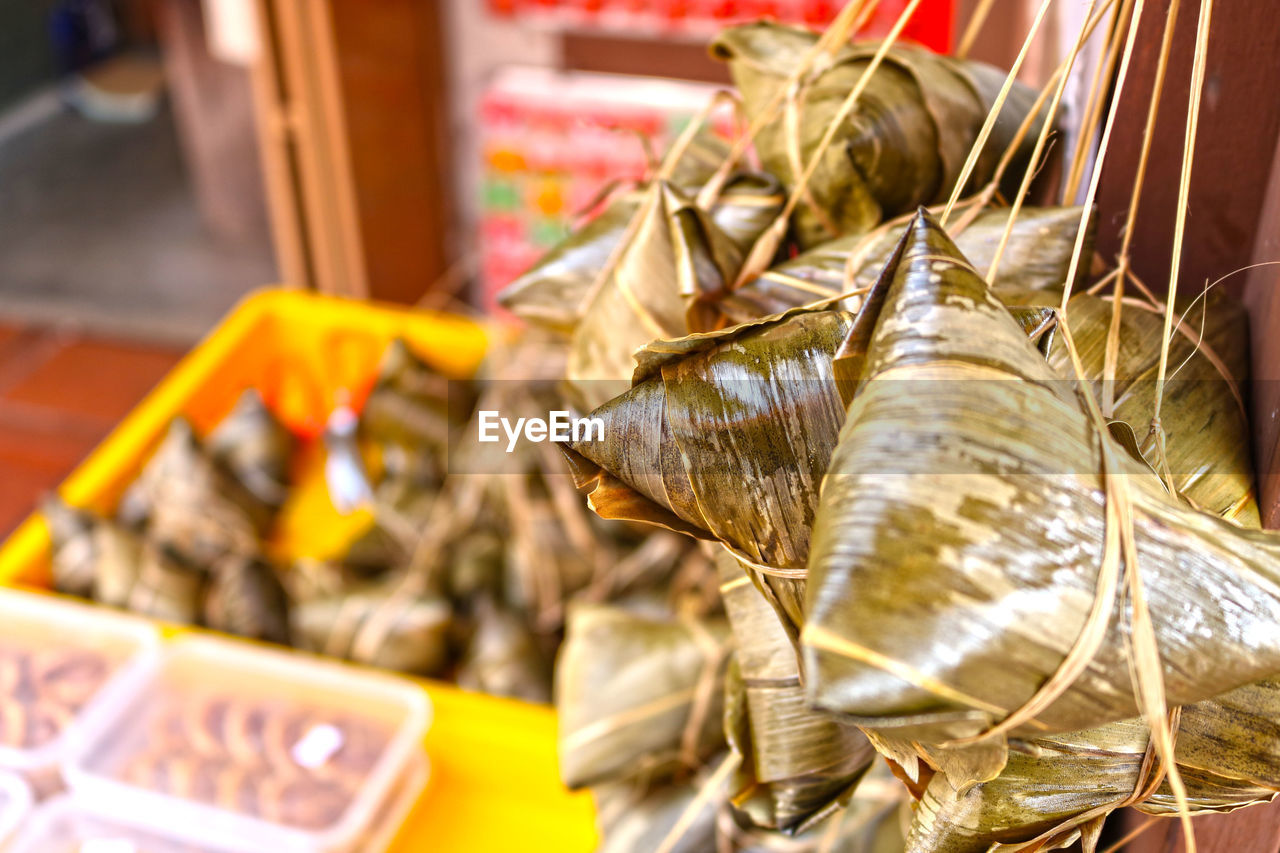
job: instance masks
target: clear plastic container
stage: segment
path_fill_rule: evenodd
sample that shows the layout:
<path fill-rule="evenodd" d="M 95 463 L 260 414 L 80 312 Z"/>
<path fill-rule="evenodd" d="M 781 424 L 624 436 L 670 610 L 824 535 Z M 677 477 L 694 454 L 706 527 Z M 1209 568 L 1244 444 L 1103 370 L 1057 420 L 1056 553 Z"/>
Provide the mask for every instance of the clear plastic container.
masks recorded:
<path fill-rule="evenodd" d="M 158 833 L 86 812 L 68 795 L 60 795 L 44 803 L 32 814 L 5 853 L 250 853 L 246 851 L 181 841 Z"/>
<path fill-rule="evenodd" d="M 59 767 L 73 753 L 82 734 L 82 723 L 100 711 L 118 704 L 130 691 L 143 670 L 157 659 L 160 636 L 155 627 L 146 621 L 104 609 L 74 603 L 52 596 L 0 590 L 0 711 L 0 767 L 22 775 L 38 796 L 46 796 L 60 788 Z"/>
<path fill-rule="evenodd" d="M 22 778 L 12 774 L 0 773 L 0 849 L 4 849 L 4 845 L 18 827 L 25 819 L 31 810 L 33 799 L 31 790 Z"/>
<path fill-rule="evenodd" d="M 253 645 L 208 638 L 185 638 L 174 643 L 130 696 L 87 723 L 86 749 L 64 769 L 72 793 L 86 809 L 144 825 L 159 814 L 176 835 L 235 849 L 337 853 L 373 850 L 384 814 L 396 803 L 418 758 L 431 711 L 423 689 L 401 678 Z"/>
<path fill-rule="evenodd" d="M 165 825 L 165 818 L 154 816 L 145 824 L 127 824 L 116 818 L 99 815 L 71 796 L 61 795 L 49 800 L 34 812 L 30 812 L 30 797 L 20 779 L 0 779 L 0 848 L 9 853 L 275 853 L 270 847 L 230 847 L 178 838 Z M 424 755 L 413 758 L 394 796 L 367 835 L 368 843 L 361 851 L 384 853 L 419 796 L 427 777 L 427 765 Z M 5 806 L 6 787 L 15 782 L 27 796 L 25 803 Z M 23 821 L 21 829 L 9 847 L 4 847 L 4 842 L 19 821 Z"/>

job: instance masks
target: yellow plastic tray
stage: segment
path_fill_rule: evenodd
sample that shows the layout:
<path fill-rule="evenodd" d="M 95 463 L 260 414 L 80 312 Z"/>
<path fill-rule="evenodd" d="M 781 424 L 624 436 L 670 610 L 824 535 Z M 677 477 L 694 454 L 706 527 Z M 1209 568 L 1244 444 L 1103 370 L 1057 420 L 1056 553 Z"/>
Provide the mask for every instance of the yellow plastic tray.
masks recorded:
<path fill-rule="evenodd" d="M 338 395 L 359 399 L 385 345 L 398 335 L 446 375 L 464 377 L 474 372 L 484 354 L 488 335 L 483 327 L 457 316 L 416 312 L 294 291 L 266 290 L 245 299 L 214 332 L 185 357 L 66 480 L 58 491 L 69 504 L 108 513 L 178 414 L 186 415 L 202 433 L 226 416 L 244 389 L 257 386 L 294 429 L 315 433 Z M 393 853 L 420 851 L 589 851 L 597 844 L 591 800 L 563 790 L 556 771 L 554 714 L 547 708 L 464 692 L 445 684 L 422 681 L 434 707 L 433 723 L 425 741 L 432 767 L 429 785 L 392 847 Z M 279 556 L 324 555 L 339 547 L 368 517 L 335 515 L 324 492 L 317 441 L 311 453 L 303 453 L 295 477 L 300 486 L 282 515 L 278 540 L 272 546 Z M 0 584 L 48 588 L 49 544 L 47 526 L 38 515 L 31 515 L 0 548 Z"/>

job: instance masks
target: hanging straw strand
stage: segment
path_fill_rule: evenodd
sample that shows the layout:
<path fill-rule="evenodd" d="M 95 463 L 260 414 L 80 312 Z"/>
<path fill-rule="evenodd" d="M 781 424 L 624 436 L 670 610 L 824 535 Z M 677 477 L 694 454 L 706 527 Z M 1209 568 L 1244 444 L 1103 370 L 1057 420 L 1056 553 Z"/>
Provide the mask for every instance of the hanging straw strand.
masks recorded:
<path fill-rule="evenodd" d="M 756 277 L 768 267 L 786 233 L 790 217 L 816 171 L 824 155 L 834 140 L 840 128 L 852 112 L 866 87 L 920 4 L 921 0 L 909 0 L 890 32 L 884 39 L 859 79 L 826 128 L 779 216 L 760 236 L 753 246 L 735 282 L 735 287 Z"/>
<path fill-rule="evenodd" d="M 994 4 L 994 0 L 980 0 L 967 24 L 959 44 L 954 53 L 955 58 L 965 59 L 970 51 L 987 19 Z"/>
<path fill-rule="evenodd" d="M 1065 322 L 1068 302 L 1072 294 L 1074 281 L 1079 274 L 1088 223 L 1097 196 L 1101 175 L 1118 113 L 1114 107 L 1120 103 L 1131 63 L 1143 10 L 1145 6 L 1145 0 L 1136 0 L 1136 4 L 1130 19 L 1123 56 L 1116 81 L 1113 107 L 1108 115 L 1084 202 L 1080 227 L 1077 231 L 1076 240 L 1060 306 L 1060 312 Z"/>
<path fill-rule="evenodd" d="M 831 23 L 820 35 L 816 43 L 808 49 L 786 81 L 773 96 L 762 111 L 752 120 L 747 129 L 733 144 L 725 161 L 697 196 L 697 205 L 706 209 L 719 194 L 733 169 L 761 130 L 775 119 L 788 89 L 813 71 L 823 55 L 831 56 L 852 37 L 867 0 L 849 0 Z"/>
<path fill-rule="evenodd" d="M 1010 238 L 1023 201 L 1027 194 L 1050 133 L 1068 81 L 1078 55 L 1088 36 L 1088 25 L 1096 5 L 1096 0 L 1089 0 L 1084 23 L 1070 52 L 1062 67 L 1057 71 L 1058 83 L 1017 194 L 1013 201 L 1004 232 L 991 261 L 987 276 L 988 281 L 995 282 L 1001 260 Z"/>
<path fill-rule="evenodd" d="M 1133 10 L 1133 0 L 1126 0 L 1116 8 L 1111 28 L 1107 36 L 1107 43 L 1104 61 L 1096 67 L 1090 87 L 1090 93 L 1084 118 L 1081 123 L 1079 135 L 1062 195 L 1063 203 L 1069 203 L 1077 197 L 1089 154 L 1094 149 L 1091 143 L 1103 114 L 1103 106 L 1109 90 L 1108 83 L 1112 78 L 1125 40 L 1129 18 Z"/>
<path fill-rule="evenodd" d="M 1130 267 L 1130 251 L 1156 123 L 1164 84 L 1180 0 L 1171 0 L 1166 16 L 1161 47 L 1153 84 L 1153 91 L 1148 110 L 1127 218 L 1123 233 L 1121 249 L 1118 258 L 1111 318 L 1104 356 L 1102 409 L 1105 416 L 1113 417 L 1115 405 L 1114 393 L 1115 375 L 1119 354 L 1119 342 L 1124 290 Z"/>
<path fill-rule="evenodd" d="M 1042 23 L 1052 0 L 1043 0 L 1033 20 L 1032 24 L 1015 61 L 1007 76 L 1003 85 L 971 150 L 964 166 L 953 187 L 951 196 L 939 221 L 944 228 L 953 208 L 958 201 L 975 168 L 980 155 L 993 129 Z"/>
<path fill-rule="evenodd" d="M 1164 325 L 1151 430 L 1156 438 L 1162 466 L 1167 469 L 1165 454 L 1165 435 L 1160 419 L 1172 332 L 1175 299 L 1180 275 L 1192 170 L 1205 73 L 1213 0 L 1201 0 L 1191 87 L 1189 98 L 1183 157 L 1179 186 L 1179 195 Z"/>

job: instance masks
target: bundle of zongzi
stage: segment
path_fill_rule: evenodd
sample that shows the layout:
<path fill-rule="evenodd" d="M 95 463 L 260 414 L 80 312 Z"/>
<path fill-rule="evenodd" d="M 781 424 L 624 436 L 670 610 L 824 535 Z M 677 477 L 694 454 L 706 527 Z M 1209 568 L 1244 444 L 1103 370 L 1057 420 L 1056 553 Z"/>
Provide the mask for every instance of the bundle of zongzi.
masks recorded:
<path fill-rule="evenodd" d="M 572 609 L 556 669 L 556 704 L 559 715 L 558 749 L 561 778 L 573 788 L 630 778 L 648 779 L 699 766 L 724 745 L 722 721 L 723 681 L 729 642 L 727 625 L 720 619 L 702 621 L 689 617 L 657 618 L 610 607 L 584 604 Z"/>
<path fill-rule="evenodd" d="M 793 218 L 798 239 L 805 249 L 837 237 L 866 232 L 885 220 L 949 196 L 1005 81 L 1006 73 L 981 63 L 936 55 L 920 48 L 895 43 L 871 77 L 851 113 L 843 120 L 807 186 Z M 840 108 L 869 66 L 879 44 L 847 45 L 813 69 L 794 90 L 787 91 L 789 81 L 819 37 L 810 31 L 761 22 L 726 29 L 712 42 L 712 55 L 727 61 L 750 116 L 756 119 L 781 97 L 786 115 L 765 124 L 755 142 L 764 165 L 792 191 Z M 1023 84 L 1013 84 L 968 185 L 973 190 L 991 180 L 998 162 L 1034 105 L 1034 92 Z M 1010 173 L 1020 175 L 1027 157 L 1016 157 Z M 1022 153 L 1029 155 L 1029 139 Z"/>
<path fill-rule="evenodd" d="M 856 290 L 870 289 L 888 261 L 901 237 L 902 223 L 895 221 L 864 235 L 847 236 L 821 244 L 779 264 L 726 294 L 720 294 L 705 308 L 724 318 L 719 322 L 742 323 Z M 1023 207 L 1016 218 L 992 290 L 1007 303 L 1030 304 L 1039 295 L 1056 303 L 1067 277 L 1082 212 L 1079 207 Z M 995 208 L 978 214 L 971 223 L 955 234 L 955 243 L 980 273 L 988 269 L 1005 230 L 1010 211 Z M 1092 255 L 1092 230 L 1086 237 L 1078 279 L 1082 277 Z"/>
<path fill-rule="evenodd" d="M 801 832 L 845 804 L 874 759 L 874 751 L 861 731 L 828 715 L 806 708 L 795 650 L 774 613 L 737 560 L 724 551 L 717 558 L 725 607 L 733 631 L 736 648 L 726 684 L 726 739 L 742 759 L 731 787 L 730 802 L 756 826 Z"/>
<path fill-rule="evenodd" d="M 1108 533 L 1107 500 L 1124 500 L 1134 539 L 1137 563 L 1125 569 L 1140 574 L 1161 655 L 1165 694 L 1170 705 L 1194 703 L 1270 674 L 1280 665 L 1280 543 L 1273 534 L 1247 530 L 1177 502 L 1154 474 L 1090 419 L 1074 385 L 1062 381 L 934 221 L 924 212 L 912 223 L 902 255 L 891 265 L 892 285 L 871 343 L 861 384 L 828 469 L 814 528 L 802 645 L 811 703 L 906 738 L 936 742 L 977 735 L 1027 702 L 1064 661 L 1100 600 L 1104 630 L 1082 672 L 1013 733 L 1033 735 L 1091 727 L 1137 715 L 1128 652 L 1129 625 L 1116 574 L 1102 574 Z"/>
<path fill-rule="evenodd" d="M 583 304 L 616 250 L 627 237 L 632 220 L 647 198 L 649 189 L 645 186 L 614 196 L 603 211 L 569 235 L 500 293 L 498 302 L 524 320 L 566 335 L 574 332 L 587 306 Z M 732 173 L 707 213 L 712 221 L 727 238 L 745 252 L 781 209 L 783 200 L 779 181 L 766 173 L 739 171 Z M 706 183 L 728 155 L 728 146 L 707 132 L 697 134 L 674 163 L 669 183 L 685 195 L 693 195 Z"/>
<path fill-rule="evenodd" d="M 448 658 L 448 633 L 451 621 L 451 607 L 447 601 L 439 597 L 418 592 L 416 583 L 407 582 L 403 576 L 393 576 L 385 580 L 346 590 L 335 596 L 294 603 L 290 610 L 290 627 L 295 643 L 301 648 L 360 663 L 420 675 L 438 675 Z"/>

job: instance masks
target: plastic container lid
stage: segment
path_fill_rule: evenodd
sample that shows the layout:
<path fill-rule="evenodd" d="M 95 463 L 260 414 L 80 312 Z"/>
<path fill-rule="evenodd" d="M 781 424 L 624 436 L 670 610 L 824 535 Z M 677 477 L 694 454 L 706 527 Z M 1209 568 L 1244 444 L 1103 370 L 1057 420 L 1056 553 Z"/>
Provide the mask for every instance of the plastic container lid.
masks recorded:
<path fill-rule="evenodd" d="M 3 848 L 5 843 L 24 820 L 30 811 L 33 800 L 32 793 L 28 785 L 19 776 L 0 772 L 0 848 Z"/>
<path fill-rule="evenodd" d="M 129 693 L 131 683 L 158 654 L 159 632 L 146 621 L 103 609 L 72 603 L 56 597 L 0 589 L 0 623 L 6 627 L 0 640 L 0 767 L 22 773 L 31 785 L 44 793 L 56 786 L 58 766 L 73 752 L 84 721 Z"/>
<path fill-rule="evenodd" d="M 54 797 L 32 813 L 30 793 L 18 777 L 0 776 L 0 848 L 21 821 L 24 825 L 5 853 L 272 853 L 268 848 L 232 848 L 179 839 L 155 826 L 154 817 L 147 827 L 122 823 L 118 820 L 96 814 L 68 795 Z M 424 755 L 414 757 L 394 796 L 369 833 L 366 849 L 370 853 L 384 853 L 422 790 L 427 777 L 427 763 Z"/>
<path fill-rule="evenodd" d="M 5 853 L 250 853 L 178 840 L 86 812 L 69 796 L 61 795 L 46 802 L 34 812 Z"/>
<path fill-rule="evenodd" d="M 365 851 L 378 819 L 400 793 L 397 789 L 419 754 L 431 711 L 425 691 L 407 680 L 254 645 L 207 638 L 187 638 L 174 643 L 129 696 L 86 723 L 86 748 L 64 771 L 74 796 L 89 810 L 145 825 L 160 815 L 175 834 L 235 849 L 282 851 Z"/>

